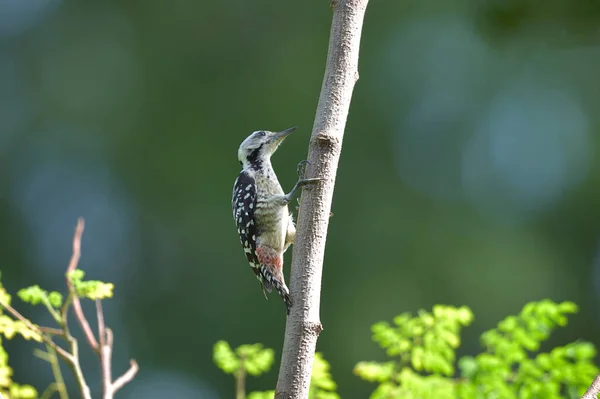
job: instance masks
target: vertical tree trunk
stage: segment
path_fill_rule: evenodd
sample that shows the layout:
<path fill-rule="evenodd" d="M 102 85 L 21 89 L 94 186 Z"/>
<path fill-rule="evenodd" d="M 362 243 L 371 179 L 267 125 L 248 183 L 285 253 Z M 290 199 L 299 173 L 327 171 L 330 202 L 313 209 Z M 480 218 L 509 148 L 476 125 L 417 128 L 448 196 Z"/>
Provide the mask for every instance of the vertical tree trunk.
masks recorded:
<path fill-rule="evenodd" d="M 320 318 L 320 295 L 322 272 L 327 231 L 337 168 L 340 156 L 344 131 L 354 86 L 358 78 L 359 47 L 364 16 L 368 0 L 332 0 L 333 15 L 326 68 L 309 147 L 308 158 L 310 163 L 306 171 L 306 177 L 324 177 L 324 182 L 304 188 L 300 206 L 296 241 L 294 245 L 290 284 L 291 293 L 294 304 L 287 319 L 283 352 L 275 398 L 290 399 L 307 399 L 317 338 L 322 329 Z"/>

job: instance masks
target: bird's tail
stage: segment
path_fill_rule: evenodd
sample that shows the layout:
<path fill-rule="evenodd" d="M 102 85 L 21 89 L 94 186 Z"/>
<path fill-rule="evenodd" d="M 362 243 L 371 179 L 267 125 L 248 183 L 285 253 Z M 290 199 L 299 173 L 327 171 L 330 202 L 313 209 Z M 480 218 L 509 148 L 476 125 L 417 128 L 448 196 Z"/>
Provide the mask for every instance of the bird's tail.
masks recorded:
<path fill-rule="evenodd" d="M 284 302 L 286 306 L 286 311 L 289 316 L 290 310 L 292 306 L 292 301 L 290 297 L 289 290 L 284 281 L 277 281 L 273 283 L 279 295 Z"/>
<path fill-rule="evenodd" d="M 262 278 L 263 292 L 266 298 L 265 288 L 270 293 L 273 287 L 274 287 L 281 298 L 284 302 L 286 306 L 286 311 L 289 315 L 292 302 L 290 296 L 288 287 L 286 286 L 285 281 L 281 273 L 276 273 L 279 275 L 276 275 L 271 271 L 269 267 L 263 265 L 260 269 L 260 274 Z"/>

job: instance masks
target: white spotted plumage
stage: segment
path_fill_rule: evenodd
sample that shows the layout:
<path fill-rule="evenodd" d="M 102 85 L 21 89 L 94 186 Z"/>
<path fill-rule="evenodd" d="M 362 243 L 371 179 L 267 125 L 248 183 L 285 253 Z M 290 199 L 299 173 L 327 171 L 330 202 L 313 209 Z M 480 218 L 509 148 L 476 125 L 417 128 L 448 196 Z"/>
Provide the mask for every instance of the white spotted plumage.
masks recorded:
<path fill-rule="evenodd" d="M 282 201 L 284 192 L 271 165 L 270 157 L 291 130 L 280 133 L 258 131 L 249 136 L 240 146 L 238 153 L 238 159 L 242 165 L 242 169 L 235 182 L 233 189 L 232 203 L 233 213 L 242 245 L 248 261 L 265 291 L 271 292 L 274 286 L 286 304 L 288 312 L 292 304 L 282 271 L 273 265 L 260 263 L 257 248 L 262 248 L 275 256 L 283 262 L 283 254 L 295 240 L 295 228 L 292 217 L 288 210 L 287 202 Z"/>

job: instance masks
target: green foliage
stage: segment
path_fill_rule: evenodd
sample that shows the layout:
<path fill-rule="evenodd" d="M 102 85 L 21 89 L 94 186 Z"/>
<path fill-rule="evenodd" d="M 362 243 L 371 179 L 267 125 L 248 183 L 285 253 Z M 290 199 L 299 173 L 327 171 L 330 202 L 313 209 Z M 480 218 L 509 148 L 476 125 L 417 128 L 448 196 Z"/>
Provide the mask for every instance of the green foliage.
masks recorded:
<path fill-rule="evenodd" d="M 2 344 L 2 338 L 0 338 L 0 391 L 1 397 L 8 399 L 34 399 L 38 397 L 37 391 L 31 385 L 22 385 L 15 383 L 12 379 L 13 370 L 8 363 L 9 357 Z M 4 314 L 4 310 L 0 306 L 0 333 L 7 339 L 12 339 L 17 333 L 27 340 L 32 339 L 37 341 L 41 341 L 39 334 L 28 327 L 21 321 L 11 319 L 8 315 Z M 0 302 L 10 305 L 11 301 L 11 297 L 0 283 Z"/>
<path fill-rule="evenodd" d="M 233 375 L 239 384 L 239 378 L 243 378 L 246 373 L 253 376 L 259 376 L 269 371 L 273 364 L 274 360 L 274 351 L 268 348 L 264 348 L 261 344 L 243 345 L 233 350 L 226 341 L 221 340 L 214 345 L 213 352 L 213 359 L 216 365 L 227 374 Z M 334 391 L 338 388 L 331 375 L 329 363 L 325 360 L 322 354 L 317 352 L 315 356 L 309 391 L 309 399 L 339 399 L 339 395 Z M 247 399 L 273 399 L 274 395 L 274 390 L 269 391 L 253 392 L 248 395 Z"/>
<path fill-rule="evenodd" d="M 250 399 L 273 399 L 275 395 L 275 391 L 274 390 L 270 390 L 270 391 L 257 392 L 253 392 L 249 394 L 247 398 Z"/>
<path fill-rule="evenodd" d="M 259 376 L 264 373 L 268 372 L 272 365 L 274 360 L 274 351 L 269 348 L 263 349 L 262 344 L 256 344 L 252 345 L 243 345 L 237 348 L 236 352 L 242 361 L 247 373 L 254 376 Z"/>
<path fill-rule="evenodd" d="M 94 300 L 99 299 L 112 298 L 114 286 L 112 283 L 107 283 L 96 280 L 83 281 L 83 277 L 85 276 L 85 272 L 79 269 L 76 269 L 67 275 L 74 287 L 78 297 L 87 298 Z"/>
<path fill-rule="evenodd" d="M 234 352 L 226 341 L 219 341 L 214 345 L 213 354 L 213 358 L 216 365 L 227 374 L 235 374 L 240 372 L 243 368 L 245 373 L 255 376 L 259 376 L 264 373 L 268 372 L 272 365 L 274 360 L 274 351 L 269 348 L 263 348 L 262 344 L 245 345 L 239 346 Z"/>
<path fill-rule="evenodd" d="M 383 321 L 372 326 L 373 338 L 391 359 L 385 362 L 359 362 L 353 372 L 366 381 L 379 383 L 370 399 L 480 399 L 495 398 L 518 399 L 551 399 L 580 397 L 599 371 L 592 361 L 596 354 L 595 346 L 586 342 L 577 342 L 553 349 L 549 352 L 538 353 L 543 342 L 548 339 L 552 330 L 567 325 L 567 315 L 578 312 L 576 305 L 570 302 L 557 303 L 545 300 L 528 303 L 518 315 L 505 318 L 495 328 L 483 333 L 480 339 L 485 351 L 476 356 L 464 356 L 457 361 L 455 351 L 461 344 L 460 331 L 472 322 L 473 314 L 469 308 L 436 305 L 431 312 L 421 310 L 415 317 L 406 312 L 394 318 L 392 324 Z M 234 352 L 226 341 L 219 341 L 214 348 L 214 361 L 224 372 L 238 376 L 248 374 L 256 376 L 268 372 L 273 363 L 273 351 L 258 344 L 240 346 Z M 320 353 L 315 354 L 309 399 L 338 399 L 337 387 L 330 374 L 330 366 Z M 275 391 L 252 392 L 247 399 L 272 399 Z"/>
<path fill-rule="evenodd" d="M 41 336 L 35 331 L 29 328 L 26 324 L 19 320 L 12 320 L 9 316 L 2 314 L 0 317 L 0 334 L 4 335 L 7 339 L 11 339 L 17 334 L 21 335 L 24 339 L 29 340 L 33 340 L 41 343 Z"/>
<path fill-rule="evenodd" d="M 63 298 L 61 293 L 54 291 L 48 293 L 48 292 L 42 289 L 37 285 L 35 285 L 19 290 L 17 294 L 22 301 L 28 303 L 32 305 L 36 305 L 41 303 L 50 305 L 55 308 L 60 308 L 63 303 Z"/>
<path fill-rule="evenodd" d="M 353 371 L 362 379 L 380 384 L 369 398 L 373 399 L 414 398 L 482 399 L 489 398 L 549 399 L 581 396 L 598 371 L 592 360 L 596 353 L 594 346 L 585 342 L 578 342 L 555 348 L 548 353 L 538 353 L 541 343 L 547 339 L 554 328 L 567 325 L 567 315 L 577 312 L 577 306 L 570 302 L 557 303 L 545 300 L 527 304 L 519 315 L 507 317 L 494 328 L 482 334 L 481 341 L 486 351 L 474 357 L 466 356 L 456 361 L 455 350 L 460 346 L 460 329 L 470 324 L 473 318 L 471 311 L 465 307 L 435 306 L 432 313 L 422 311 L 415 317 L 405 313 L 395 317 L 393 326 L 385 322 L 375 324 L 372 328 L 374 341 L 378 343 L 392 360 L 385 362 L 359 362 Z M 459 369 L 459 377 L 455 378 L 455 362 Z"/>
<path fill-rule="evenodd" d="M 0 283 L 0 310 L 0 333 L 4 338 L 9 339 L 19 335 L 28 340 L 34 340 L 38 342 L 48 342 L 48 335 L 43 339 L 43 330 L 11 308 L 11 297 Z M 66 319 L 63 319 L 66 309 L 62 309 L 70 304 L 70 296 L 65 303 L 62 293 L 54 291 L 47 292 L 38 285 L 34 285 L 17 291 L 17 295 L 23 302 L 33 305 L 44 305 L 55 320 L 63 328 L 66 324 Z M 34 399 L 39 397 L 37 392 L 31 385 L 20 385 L 12 381 L 12 370 L 8 365 L 8 356 L 2 345 L 2 341 L 0 338 L 0 398 L 7 399 Z M 113 284 L 99 281 L 83 281 L 84 272 L 77 269 L 69 276 L 78 297 L 93 299 L 102 299 L 112 296 Z M 53 370 L 55 377 L 62 381 L 62 376 L 56 374 L 58 370 Z M 62 338 L 67 338 L 66 330 L 62 330 Z M 9 310 L 11 315 L 5 313 L 5 308 Z M 46 392 L 41 397 L 48 397 Z M 59 384 L 58 380 L 53 385 Z"/>
<path fill-rule="evenodd" d="M 24 302 L 33 305 L 44 305 L 59 327 L 42 327 L 35 324 L 11 305 L 11 297 L 0 284 L 0 334 L 7 339 L 11 339 L 18 334 L 27 339 L 32 339 L 44 343 L 46 350 L 34 349 L 34 355 L 48 362 L 51 368 L 54 380 L 41 395 L 41 399 L 50 399 L 56 392 L 61 399 L 69 399 L 59 361 L 66 362 L 73 374 L 82 397 L 89 397 L 90 389 L 85 379 L 79 360 L 79 347 L 77 339 L 72 335 L 68 326 L 67 319 L 71 305 L 78 304 L 80 298 L 98 300 L 112 296 L 113 284 L 99 281 L 83 281 L 84 272 L 77 269 L 77 264 L 84 222 L 80 217 L 73 240 L 73 257 L 68 269 L 76 269 L 68 273 L 66 282 L 68 297 L 64 301 L 61 293 L 53 291 L 49 292 L 36 285 L 19 290 L 18 297 Z M 19 385 L 12 381 L 12 370 L 8 365 L 8 356 L 2 345 L 2 340 L 0 337 L 0 399 L 37 399 L 39 393 L 30 385 Z M 110 357 L 113 347 L 112 337 L 105 325 L 102 307 L 97 305 L 96 312 L 98 323 L 98 338 L 89 338 L 88 341 L 95 351 L 101 353 L 101 362 Z M 129 370 L 116 381 L 112 381 L 110 368 L 107 373 L 102 373 L 102 383 L 104 396 L 112 398 L 114 393 L 134 377 L 138 369 L 137 364 L 132 360 Z M 75 309 L 75 316 L 84 330 L 89 328 L 87 319 L 81 309 Z M 61 339 L 66 345 L 58 345 L 55 339 Z M 256 356 L 249 347 L 250 354 Z M 260 358 L 255 363 L 260 365 Z"/>
<path fill-rule="evenodd" d="M 339 395 L 335 392 L 337 388 L 337 384 L 334 382 L 330 372 L 330 366 L 321 353 L 317 352 L 314 359 L 313 368 L 311 378 L 311 383 L 309 391 L 309 398 L 316 399 L 340 399 Z"/>
<path fill-rule="evenodd" d="M 230 346 L 226 341 L 221 340 L 216 343 L 213 348 L 213 360 L 217 366 L 227 374 L 233 374 L 237 372 L 240 368 L 241 364 L 240 360 Z"/>

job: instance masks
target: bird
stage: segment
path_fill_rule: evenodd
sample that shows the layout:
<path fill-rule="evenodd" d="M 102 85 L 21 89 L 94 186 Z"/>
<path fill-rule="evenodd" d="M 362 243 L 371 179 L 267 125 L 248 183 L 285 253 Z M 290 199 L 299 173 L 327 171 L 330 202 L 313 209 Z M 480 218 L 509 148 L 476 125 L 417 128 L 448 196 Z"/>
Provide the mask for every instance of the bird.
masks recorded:
<path fill-rule="evenodd" d="M 241 243 L 247 259 L 261 285 L 264 296 L 274 288 L 285 304 L 288 316 L 293 303 L 283 273 L 283 255 L 295 240 L 296 232 L 293 216 L 287 208 L 297 190 L 307 185 L 319 182 L 321 178 L 304 178 L 306 160 L 298 164 L 298 180 L 290 192 L 286 194 L 279 182 L 271 163 L 271 157 L 280 145 L 297 127 L 293 127 L 279 132 L 263 130 L 255 131 L 242 141 L 238 150 L 238 159 L 242 168 L 234 183 L 232 197 L 232 211 Z"/>

